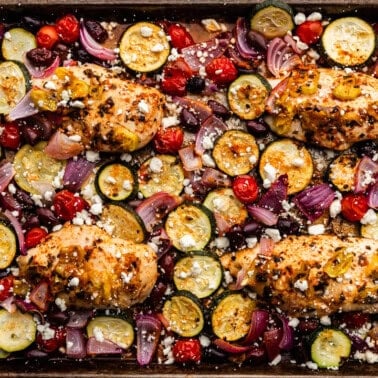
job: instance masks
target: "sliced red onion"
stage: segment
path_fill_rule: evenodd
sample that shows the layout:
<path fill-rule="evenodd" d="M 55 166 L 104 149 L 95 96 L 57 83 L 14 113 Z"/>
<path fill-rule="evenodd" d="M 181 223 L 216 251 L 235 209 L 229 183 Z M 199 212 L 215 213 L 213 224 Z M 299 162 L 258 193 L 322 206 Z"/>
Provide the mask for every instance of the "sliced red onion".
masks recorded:
<path fill-rule="evenodd" d="M 30 96 L 30 91 L 26 93 L 26 94 L 21 100 L 11 111 L 8 115 L 7 118 L 9 121 L 13 121 L 19 119 L 25 118 L 36 114 L 39 112 L 38 108 L 35 106 Z"/>
<path fill-rule="evenodd" d="M 37 78 L 41 79 L 46 78 L 52 75 L 60 64 L 60 59 L 59 55 L 56 55 L 56 56 L 52 63 L 47 67 L 36 67 L 32 65 L 29 59 L 25 56 L 24 59 L 24 63 L 30 74 L 33 78 Z"/>
<path fill-rule="evenodd" d="M 296 67 L 301 65 L 303 63 L 301 59 L 297 54 L 294 54 L 290 56 L 281 64 L 280 71 L 284 73 L 286 72 L 287 73 L 291 71 Z"/>
<path fill-rule="evenodd" d="M 197 156 L 194 149 L 194 145 L 189 145 L 179 150 L 178 153 L 182 162 L 183 166 L 184 169 L 189 172 L 192 171 L 198 170 L 202 168 L 202 161 L 201 157 Z"/>
<path fill-rule="evenodd" d="M 92 316 L 93 318 L 93 311 L 91 310 L 76 310 L 78 311 L 73 311 L 69 314 L 70 316 L 68 322 L 67 321 L 67 326 L 71 328 L 79 328 L 77 329 L 83 328 L 87 325 L 88 321 Z"/>
<path fill-rule="evenodd" d="M 83 157 L 80 156 L 74 159 L 69 159 L 65 167 L 63 178 L 63 184 L 65 188 L 69 190 L 74 192 L 78 191 L 89 176 L 95 167 L 95 163 L 89 161 Z"/>
<path fill-rule="evenodd" d="M 367 202 L 369 207 L 374 209 L 378 209 L 378 182 L 375 183 L 375 184 L 371 186 L 368 192 L 367 199 L 368 200 Z"/>
<path fill-rule="evenodd" d="M 274 87 L 270 93 L 270 94 L 266 102 L 266 110 L 270 113 L 277 113 L 279 110 L 276 108 L 275 103 L 276 105 L 276 100 L 280 97 L 286 89 L 288 85 L 289 81 L 289 78 L 286 78 L 283 80 Z"/>
<path fill-rule="evenodd" d="M 243 344 L 248 345 L 252 344 L 254 341 L 258 340 L 258 338 L 262 336 L 265 331 L 266 331 L 269 319 L 269 315 L 268 311 L 264 310 L 257 309 L 252 312 L 251 322 L 249 331 L 243 342 Z"/>
<path fill-rule="evenodd" d="M 46 311 L 50 303 L 51 297 L 49 289 L 49 284 L 45 281 L 41 281 L 34 287 L 30 294 L 29 298 L 31 302 L 37 306 L 39 310 L 44 311 Z"/>
<path fill-rule="evenodd" d="M 265 225 L 270 226 L 277 224 L 278 218 L 278 216 L 272 212 L 272 211 L 262 207 L 254 205 L 248 205 L 247 208 L 249 214 L 257 221 Z"/>
<path fill-rule="evenodd" d="M 287 55 L 292 53 L 292 49 L 284 42 L 282 38 L 277 37 L 271 40 L 268 46 L 267 53 L 267 69 L 276 77 L 280 77 L 281 67 L 283 63 L 290 55 Z"/>
<path fill-rule="evenodd" d="M 80 26 L 80 41 L 86 51 L 91 55 L 101 60 L 108 61 L 112 61 L 117 58 L 117 54 L 111 49 L 107 48 L 103 46 L 93 39 L 86 28 L 84 23 L 82 22 Z"/>
<path fill-rule="evenodd" d="M 248 38 L 248 31 L 246 23 L 246 19 L 243 17 L 238 17 L 235 28 L 236 44 L 238 50 L 241 56 L 246 59 L 253 59 L 257 57 L 258 56 L 258 52 L 253 48 L 249 45 Z"/>
<path fill-rule="evenodd" d="M 329 208 L 335 197 L 335 192 L 331 189 L 329 185 L 324 183 L 310 187 L 301 192 L 294 196 L 293 201 L 295 204 L 301 211 L 310 221 L 314 221 L 318 218 Z"/>
<path fill-rule="evenodd" d="M 42 320 L 44 317 L 37 306 L 33 303 L 24 299 L 16 298 L 15 303 L 18 309 L 19 308 L 21 311 L 26 312 L 31 312 L 35 313 L 39 315 Z"/>
<path fill-rule="evenodd" d="M 187 97 L 183 97 L 175 96 L 172 100 L 180 106 L 187 109 L 188 110 L 194 114 L 198 119 L 200 123 L 204 122 L 205 120 L 213 114 L 212 109 L 207 105 L 201 101 L 193 99 Z"/>
<path fill-rule="evenodd" d="M 0 307 L 4 308 L 6 310 L 10 313 L 12 313 L 16 311 L 17 309 L 16 301 L 14 296 L 11 296 L 0 302 Z"/>
<path fill-rule="evenodd" d="M 152 232 L 154 226 L 158 224 L 169 212 L 178 206 L 181 202 L 180 197 L 174 196 L 169 194 L 165 192 L 159 192 L 142 201 L 140 205 L 136 209 L 136 211 L 143 221 L 148 232 Z"/>
<path fill-rule="evenodd" d="M 0 192 L 4 192 L 13 178 L 15 174 L 15 171 L 11 162 L 7 161 L 0 165 Z"/>
<path fill-rule="evenodd" d="M 14 195 L 7 191 L 5 192 L 0 193 L 0 206 L 4 209 L 6 209 L 10 211 L 16 211 L 21 212 L 23 209 L 22 204 L 16 199 Z"/>
<path fill-rule="evenodd" d="M 108 354 L 106 355 L 122 354 L 123 350 L 122 348 L 121 348 L 116 344 L 109 340 L 103 339 L 105 340 L 100 341 L 98 340 L 94 337 L 89 337 L 86 344 L 86 354 L 91 355 L 95 355 Z"/>
<path fill-rule="evenodd" d="M 83 151 L 83 147 L 81 143 L 72 140 L 66 135 L 62 131 L 57 131 L 51 138 L 48 143 L 44 150 L 45 153 L 51 157 L 60 160 L 65 160 L 73 157 L 78 155 Z"/>
<path fill-rule="evenodd" d="M 358 165 L 357 170 L 355 177 L 355 186 L 354 193 L 362 193 L 373 183 L 375 179 L 378 179 L 378 162 L 372 160 L 369 156 L 364 156 L 360 161 Z"/>
<path fill-rule="evenodd" d="M 282 210 L 282 201 L 286 200 L 288 196 L 287 191 L 288 193 L 288 178 L 287 174 L 279 176 L 272 184 L 266 193 L 264 193 L 260 199 L 257 204 L 259 206 L 270 210 L 274 213 L 278 215 Z"/>
<path fill-rule="evenodd" d="M 263 237 L 260 239 L 259 246 L 259 250 L 260 248 L 259 254 L 262 255 L 269 256 L 272 254 L 274 247 L 274 241 L 271 239 L 267 237 Z"/>
<path fill-rule="evenodd" d="M 204 185 L 209 188 L 213 188 L 221 186 L 222 187 L 229 187 L 232 185 L 232 181 L 229 176 L 228 176 L 224 173 L 218 170 L 213 168 L 208 167 L 206 168 L 205 168 L 202 175 L 201 180 Z"/>
<path fill-rule="evenodd" d="M 138 315 L 136 320 L 137 332 L 137 360 L 140 365 L 144 366 L 149 364 L 152 360 L 156 352 L 159 343 L 161 330 L 162 326 L 161 322 L 154 316 L 150 315 Z"/>
<path fill-rule="evenodd" d="M 266 348 L 269 361 L 273 360 L 277 357 L 280 352 L 280 345 L 279 347 L 282 337 L 282 330 L 278 328 L 274 328 L 263 333 L 263 342 Z"/>
<path fill-rule="evenodd" d="M 264 50 L 266 50 L 268 46 L 268 40 L 260 33 L 254 30 L 250 30 L 248 33 L 248 37 L 250 41 L 254 44 L 255 44 Z"/>
<path fill-rule="evenodd" d="M 279 349 L 287 351 L 292 349 L 294 344 L 294 330 L 289 324 L 289 322 L 286 316 L 279 314 L 276 316 L 281 320 L 282 326 L 282 337 L 279 344 Z"/>
<path fill-rule="evenodd" d="M 24 234 L 22 228 L 20 221 L 8 210 L 4 210 L 4 215 L 7 217 L 14 229 L 18 240 L 20 252 L 22 255 L 26 254 L 26 250 Z"/>
<path fill-rule="evenodd" d="M 71 358 L 80 359 L 86 357 L 86 343 L 84 335 L 82 329 L 67 327 L 66 332 L 66 353 L 67 357 Z"/>
<path fill-rule="evenodd" d="M 213 213 L 216 225 L 217 231 L 219 236 L 224 236 L 227 232 L 231 230 L 232 226 L 222 215 L 215 211 L 214 213 Z"/>
<path fill-rule="evenodd" d="M 213 115 L 209 116 L 202 124 L 199 130 L 196 135 L 195 144 L 195 151 L 198 155 L 202 156 L 204 152 L 208 149 L 207 146 L 211 147 L 212 143 L 222 134 L 227 130 L 227 125 L 219 118 Z"/>
<path fill-rule="evenodd" d="M 213 342 L 218 348 L 230 354 L 239 354 L 247 352 L 250 350 L 250 346 L 244 346 L 231 343 L 226 341 L 222 339 L 216 338 Z"/>
<path fill-rule="evenodd" d="M 164 228 L 165 227 L 161 227 L 157 229 L 154 229 L 150 236 L 149 241 L 154 244 L 157 248 L 157 254 L 159 260 L 162 257 L 170 250 L 172 246 L 172 242 L 169 237 Z"/>
<path fill-rule="evenodd" d="M 304 50 L 300 49 L 298 46 L 297 42 L 293 37 L 292 35 L 288 34 L 286 34 L 283 38 L 283 39 L 292 49 L 295 53 L 300 55 L 304 53 Z"/>
<path fill-rule="evenodd" d="M 244 285 L 245 287 L 247 283 L 245 280 L 246 276 L 247 278 L 247 272 L 244 270 L 246 269 L 241 268 L 238 272 L 236 278 L 236 282 L 234 283 L 229 284 L 228 287 L 231 290 L 239 290 L 243 289 Z"/>

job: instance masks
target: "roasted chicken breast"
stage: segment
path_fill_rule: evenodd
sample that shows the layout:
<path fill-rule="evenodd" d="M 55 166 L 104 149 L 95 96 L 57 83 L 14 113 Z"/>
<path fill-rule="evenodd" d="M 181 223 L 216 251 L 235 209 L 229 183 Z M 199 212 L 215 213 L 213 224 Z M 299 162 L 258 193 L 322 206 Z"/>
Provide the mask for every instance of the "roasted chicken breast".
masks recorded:
<path fill-rule="evenodd" d="M 335 236 L 328 235 L 304 236 L 290 236 L 279 242 L 275 243 L 270 253 L 260 253 L 260 245 L 222 256 L 221 260 L 224 268 L 230 272 L 232 276 L 239 278 L 244 286 L 248 286 L 255 290 L 261 300 L 266 300 L 284 311 L 289 315 L 296 316 L 309 314 L 326 315 L 339 311 L 350 311 L 359 310 L 367 312 L 378 312 L 378 242 L 372 239 L 356 238 L 349 238 L 341 239 Z"/>
<path fill-rule="evenodd" d="M 372 76 L 358 72 L 347 73 L 343 70 L 311 68 L 293 70 L 291 75 L 279 83 L 272 91 L 266 107 L 269 114 L 266 119 L 272 130 L 278 134 L 314 144 L 318 146 L 335 150 L 344 150 L 350 147 L 353 143 L 364 140 L 378 139 L 378 79 Z"/>
<path fill-rule="evenodd" d="M 60 131 L 70 138 L 71 142 L 75 142 L 83 149 L 91 149 L 108 152 L 128 152 L 136 150 L 146 145 L 154 136 L 160 126 L 163 115 L 164 96 L 157 89 L 141 85 L 126 79 L 118 71 L 87 63 L 81 66 L 59 67 L 52 76 L 42 79 L 33 79 L 33 87 L 30 94 L 33 103 L 41 110 L 51 111 L 62 110 L 64 115 Z"/>
<path fill-rule="evenodd" d="M 64 300 L 67 306 L 83 308 L 118 308 L 123 309 L 144 301 L 150 293 L 157 278 L 157 258 L 155 253 L 147 244 L 137 244 L 123 239 L 112 237 L 105 231 L 96 226 L 84 226 L 66 225 L 60 230 L 52 233 L 38 246 L 29 250 L 26 255 L 18 257 L 17 261 L 20 273 L 20 278 L 25 280 L 32 286 L 43 280 L 47 280 L 50 284 L 51 295 Z"/>

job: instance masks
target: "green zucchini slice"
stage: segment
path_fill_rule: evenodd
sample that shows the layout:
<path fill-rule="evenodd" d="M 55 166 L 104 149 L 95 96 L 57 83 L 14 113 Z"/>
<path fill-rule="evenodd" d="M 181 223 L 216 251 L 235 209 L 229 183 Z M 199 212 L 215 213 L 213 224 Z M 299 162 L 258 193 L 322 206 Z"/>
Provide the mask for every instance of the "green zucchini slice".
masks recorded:
<path fill-rule="evenodd" d="M 244 293 L 238 292 L 226 292 L 219 297 L 216 301 L 217 302 L 212 312 L 211 319 L 211 323 L 214 334 L 219 338 L 228 341 L 236 341 L 246 336 L 250 328 L 250 324 L 252 316 L 252 313 L 256 306 L 255 301 Z"/>
<path fill-rule="evenodd" d="M 361 225 L 361 227 L 360 232 L 362 237 L 371 239 L 378 240 L 378 213 L 376 213 L 377 217 L 377 220 L 373 223 L 365 224 Z"/>
<path fill-rule="evenodd" d="M 348 192 L 353 190 L 355 183 L 355 177 L 360 159 L 356 154 L 349 152 L 337 156 L 330 164 L 328 168 L 328 179 L 339 191 L 344 192 Z"/>
<path fill-rule="evenodd" d="M 204 317 L 202 309 L 197 298 L 189 292 L 185 291 L 179 291 L 164 302 L 162 313 L 165 319 L 168 321 L 170 329 L 174 332 L 183 337 L 192 337 L 198 335 L 202 330 L 204 326 Z"/>
<path fill-rule="evenodd" d="M 164 65 L 170 53 L 170 47 L 167 36 L 162 28 L 155 24 L 148 22 L 139 22 L 132 25 L 124 32 L 119 45 L 120 57 L 124 64 L 130 69 L 137 72 L 143 72 L 143 73 L 155 71 Z"/>
<path fill-rule="evenodd" d="M 34 35 L 30 32 L 22 28 L 12 28 L 6 32 L 2 42 L 2 53 L 3 57 L 7 60 L 14 60 L 19 62 L 23 62 L 24 56 L 26 52 L 37 47 L 36 39 Z"/>
<path fill-rule="evenodd" d="M 323 328 L 314 335 L 311 345 L 311 359 L 317 364 L 319 368 L 338 368 L 343 358 L 348 358 L 351 352 L 351 340 L 345 333 L 338 329 L 328 328 Z"/>
<path fill-rule="evenodd" d="M 340 66 L 348 67 L 359 66 L 367 62 L 374 52 L 376 47 L 376 37 L 373 28 L 365 21 L 357 17 L 344 17 L 335 20 L 326 27 L 321 38 L 321 45 L 326 59 L 330 60 L 330 62 Z"/>
<path fill-rule="evenodd" d="M 252 120 L 262 115 L 265 110 L 265 104 L 271 89 L 269 82 L 262 76 L 258 74 L 246 74 L 240 76 L 230 84 L 227 95 L 228 101 L 231 111 L 242 119 L 247 120 Z"/>
<path fill-rule="evenodd" d="M 4 269 L 8 268 L 11 264 L 16 254 L 18 246 L 18 240 L 14 230 L 12 226 L 7 224 L 7 222 L 0 221 L 0 269 Z"/>
<path fill-rule="evenodd" d="M 97 172 L 95 182 L 96 188 L 101 197 L 102 197 L 106 200 L 119 201 L 125 200 L 136 193 L 137 187 L 136 176 L 132 168 L 124 162 L 112 162 L 102 166 Z"/>
<path fill-rule="evenodd" d="M 259 150 L 255 138 L 250 134 L 241 130 L 229 130 L 224 133 L 216 140 L 212 154 L 214 160 L 220 170 L 231 176 L 246 174 L 252 170 L 256 166 L 259 156 Z"/>
<path fill-rule="evenodd" d="M 11 313 L 4 309 L 0 309 L 0 349 L 6 352 L 14 352 L 24 350 L 35 341 L 37 327 L 32 315 L 28 313 L 23 313 L 17 310 Z"/>
<path fill-rule="evenodd" d="M 202 250 L 208 243 L 213 235 L 214 223 L 211 214 L 207 209 L 200 205 L 194 204 L 184 203 L 169 213 L 165 223 L 165 229 L 174 247 L 180 251 L 187 252 Z"/>
<path fill-rule="evenodd" d="M 223 274 L 222 266 L 218 258 L 214 255 L 207 254 L 202 252 L 195 252 L 189 256 L 186 256 L 180 259 L 175 265 L 173 278 L 175 285 L 178 290 L 186 290 L 197 296 L 199 298 L 204 298 L 209 296 L 215 292 L 220 286 L 222 282 Z"/>

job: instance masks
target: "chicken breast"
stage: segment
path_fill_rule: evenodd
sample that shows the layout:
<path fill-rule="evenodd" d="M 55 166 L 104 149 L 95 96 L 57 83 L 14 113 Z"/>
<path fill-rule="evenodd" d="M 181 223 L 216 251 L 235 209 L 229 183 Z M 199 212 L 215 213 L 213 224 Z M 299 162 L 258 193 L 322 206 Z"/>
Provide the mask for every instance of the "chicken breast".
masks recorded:
<path fill-rule="evenodd" d="M 372 239 L 356 238 L 349 238 L 341 239 L 335 236 L 328 235 L 304 236 L 290 236 L 274 244 L 271 253 L 260 254 L 260 245 L 222 256 L 221 260 L 222 264 L 234 277 L 238 277 L 239 281 L 255 290 L 261 300 L 278 307 L 290 315 L 295 316 L 310 314 L 326 315 L 339 311 L 350 311 L 361 310 L 367 312 L 378 312 L 378 242 Z"/>
<path fill-rule="evenodd" d="M 366 74 L 358 72 L 347 73 L 343 70 L 308 68 L 307 69 L 295 70 L 274 88 L 267 103 L 267 110 L 270 114 L 267 118 L 268 123 L 273 131 L 280 135 L 285 136 L 334 150 L 345 150 L 357 141 L 378 139 L 378 79 Z"/>
<path fill-rule="evenodd" d="M 63 299 L 67 306 L 83 308 L 116 308 L 125 309 L 137 303 L 141 303 L 148 297 L 157 279 L 157 258 L 155 253 L 147 244 L 137 244 L 123 239 L 112 237 L 99 227 L 87 225 L 83 226 L 66 225 L 60 230 L 49 234 L 43 243 L 29 250 L 25 256 L 18 257 L 19 275 L 33 286 L 42 280 L 48 280 L 50 284 L 50 289 L 53 296 Z"/>
<path fill-rule="evenodd" d="M 91 149 L 107 152 L 129 152 L 139 149 L 147 144 L 154 136 L 160 126 L 163 115 L 164 96 L 157 89 L 144 86 L 123 78 L 119 72 L 90 63 L 79 66 L 65 67 L 59 67 L 52 76 L 44 79 L 33 79 L 31 97 L 35 105 L 42 110 L 63 110 L 65 115 L 60 129 L 69 137 L 71 141 L 79 143 L 83 149 Z"/>

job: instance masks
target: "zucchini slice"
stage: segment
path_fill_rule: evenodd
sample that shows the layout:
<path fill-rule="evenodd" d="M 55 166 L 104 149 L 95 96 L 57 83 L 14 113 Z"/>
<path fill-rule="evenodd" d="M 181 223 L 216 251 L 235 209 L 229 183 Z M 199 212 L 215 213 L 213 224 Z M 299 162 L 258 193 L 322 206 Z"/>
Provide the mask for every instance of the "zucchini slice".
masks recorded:
<path fill-rule="evenodd" d="M 214 221 L 211 214 L 208 209 L 200 205 L 194 204 L 184 203 L 169 213 L 165 223 L 165 229 L 174 247 L 180 251 L 187 252 L 202 250 L 208 243 L 213 235 Z"/>
<path fill-rule="evenodd" d="M 0 63 L 0 114 L 8 115 L 11 111 L 19 102 L 25 95 L 30 86 L 30 77 L 25 67 L 21 63 L 10 61 Z"/>
<path fill-rule="evenodd" d="M 101 197 L 106 200 L 119 201 L 125 200 L 137 192 L 137 184 L 135 174 L 132 168 L 124 162 L 112 162 L 102 166 L 97 172 L 95 182 L 96 188 Z"/>
<path fill-rule="evenodd" d="M 283 139 L 272 142 L 264 151 L 261 157 L 259 165 L 259 172 L 262 179 L 266 181 L 274 182 L 277 177 L 284 174 L 288 174 L 288 194 L 290 195 L 298 192 L 306 188 L 309 184 L 312 178 L 313 172 L 313 164 L 312 157 L 308 150 L 302 145 L 297 142 L 290 139 Z"/>
<path fill-rule="evenodd" d="M 330 62 L 340 66 L 349 67 L 360 66 L 367 62 L 374 52 L 376 47 L 376 37 L 373 28 L 365 21 L 357 17 L 344 17 L 335 20 L 326 27 L 321 38 L 321 45 L 324 52 L 325 56 Z"/>
<path fill-rule="evenodd" d="M 237 199 L 232 189 L 230 188 L 218 188 L 208 193 L 203 203 L 203 205 L 207 208 L 214 214 L 216 218 L 220 217 L 231 227 L 235 225 L 242 225 L 248 217 L 248 213 L 246 208 L 244 204 Z"/>
<path fill-rule="evenodd" d="M 202 330 L 204 326 L 204 317 L 202 309 L 198 299 L 188 291 L 179 291 L 164 302 L 162 311 L 164 318 L 168 321 L 170 329 L 174 332 L 183 337 L 192 337 L 198 335 Z"/>
<path fill-rule="evenodd" d="M 279 0 L 268 0 L 256 5 L 251 20 L 251 29 L 260 33 L 268 39 L 272 39 L 276 37 L 281 37 L 294 28 L 293 11 L 289 5 Z"/>
<path fill-rule="evenodd" d="M 214 334 L 221 339 L 228 341 L 236 341 L 246 336 L 250 328 L 252 313 L 256 306 L 255 301 L 243 293 L 239 292 L 226 292 L 220 296 L 212 312 L 211 319 L 211 323 Z"/>
<path fill-rule="evenodd" d="M 374 223 L 361 225 L 361 227 L 360 232 L 362 237 L 371 239 L 378 240 L 378 212 L 377 214 L 377 219 Z"/>
<path fill-rule="evenodd" d="M 65 161 L 52 158 L 43 152 L 47 142 L 42 141 L 34 146 L 28 145 L 24 145 L 15 155 L 13 164 L 15 171 L 15 181 L 20 188 L 32 194 L 40 195 L 44 194 L 47 190 L 53 190 L 54 186 L 54 181 L 59 175 L 65 167 Z"/>
<path fill-rule="evenodd" d="M 89 337 L 94 337 L 99 340 L 104 339 L 108 340 L 116 344 L 120 347 L 124 349 L 130 348 L 133 343 L 134 339 L 134 329 L 131 323 L 121 318 L 110 316 L 97 316 L 90 320 L 86 328 L 88 338 Z"/>
<path fill-rule="evenodd" d="M 338 329 L 328 328 L 323 328 L 314 335 L 311 345 L 311 359 L 321 368 L 336 368 L 340 365 L 342 358 L 348 358 L 351 352 L 351 340 L 345 333 Z"/>
<path fill-rule="evenodd" d="M 4 269 L 10 266 L 16 254 L 18 246 L 18 240 L 14 230 L 12 226 L 8 225 L 5 221 L 0 221 L 0 269 Z"/>
<path fill-rule="evenodd" d="M 139 191 L 147 198 L 158 192 L 165 192 L 174 195 L 179 195 L 184 187 L 184 171 L 182 165 L 176 157 L 171 155 L 157 155 L 150 158 L 141 165 L 138 171 L 138 175 Z"/>
<path fill-rule="evenodd" d="M 129 27 L 124 33 L 121 39 L 119 47 L 120 57 L 124 64 L 131 70 L 145 73 L 155 71 L 164 65 L 170 53 L 170 47 L 167 36 L 162 28 L 155 24 L 148 22 L 139 22 Z"/>
<path fill-rule="evenodd" d="M 14 352 L 24 350 L 35 341 L 37 327 L 32 315 L 28 313 L 23 313 L 17 310 L 11 313 L 4 309 L 0 309 L 0 349 L 6 352 Z"/>
<path fill-rule="evenodd" d="M 24 56 L 28 51 L 37 47 L 36 37 L 30 32 L 22 28 L 13 28 L 7 31 L 3 39 L 1 49 L 3 57 L 7 60 L 12 60 L 20 62 L 23 62 Z"/>
<path fill-rule="evenodd" d="M 360 159 L 356 154 L 352 153 L 344 153 L 335 158 L 330 164 L 328 168 L 328 179 L 339 191 L 344 192 L 348 192 L 353 190 L 355 183 L 355 177 Z"/>
<path fill-rule="evenodd" d="M 103 205 L 103 210 L 101 214 L 101 220 L 106 226 L 110 226 L 112 229 L 112 235 L 118 237 L 125 239 L 134 241 L 136 243 L 141 243 L 145 241 L 147 233 L 143 221 L 135 211 L 127 205 L 118 203 L 108 203 Z"/>
<path fill-rule="evenodd" d="M 262 115 L 265 109 L 265 104 L 269 94 L 271 87 L 269 83 L 265 78 L 258 74 L 246 74 L 240 76 L 230 84 L 227 95 L 229 105 L 232 112 L 244 120 L 252 120 Z"/>
<path fill-rule="evenodd" d="M 196 252 L 191 255 L 181 258 L 175 265 L 173 278 L 175 285 L 178 290 L 188 290 L 199 298 L 204 298 L 209 296 L 215 292 L 220 286 L 222 282 L 223 274 L 222 266 L 218 258 L 214 255 L 207 254 L 202 252 Z"/>
<path fill-rule="evenodd" d="M 229 130 L 224 133 L 216 140 L 212 153 L 213 158 L 219 169 L 230 176 L 234 176 L 246 174 L 252 170 L 256 166 L 259 156 L 259 150 L 255 138 L 250 134 L 241 130 Z"/>

